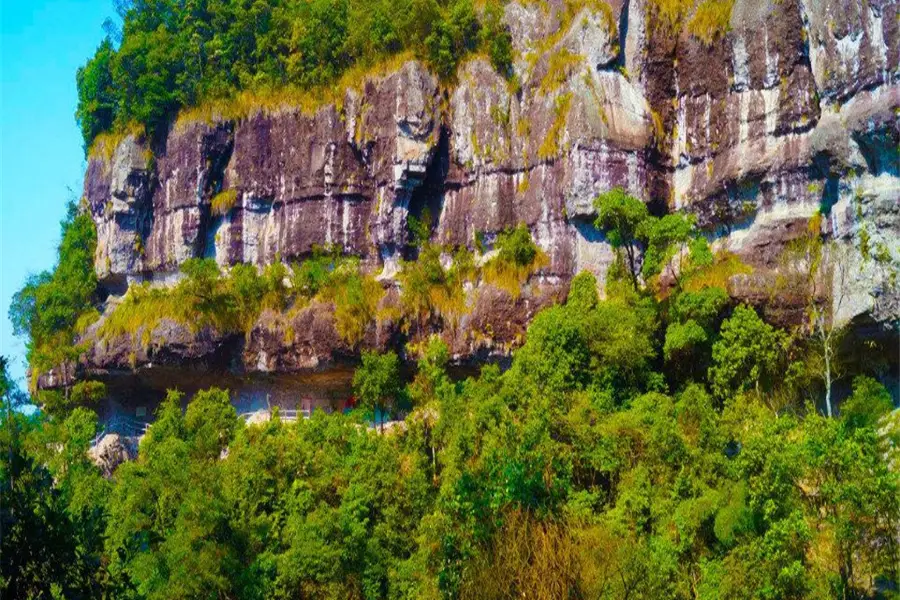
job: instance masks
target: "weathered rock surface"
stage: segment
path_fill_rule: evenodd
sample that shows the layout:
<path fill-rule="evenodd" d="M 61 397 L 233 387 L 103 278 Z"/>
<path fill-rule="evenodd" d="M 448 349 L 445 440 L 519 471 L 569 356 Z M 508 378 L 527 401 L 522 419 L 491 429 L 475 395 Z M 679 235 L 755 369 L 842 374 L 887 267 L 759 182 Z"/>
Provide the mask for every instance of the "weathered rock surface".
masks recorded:
<path fill-rule="evenodd" d="M 619 185 L 645 200 L 655 211 L 690 210 L 720 246 L 735 252 L 761 275 L 776 268 L 780 252 L 822 206 L 826 211 L 825 232 L 848 242 L 866 235 L 900 260 L 900 3 L 895 0 L 735 0 L 730 31 L 705 44 L 683 27 L 664 24 L 652 0 L 631 0 L 568 15 L 563 2 L 507 4 L 505 17 L 517 52 L 514 84 L 478 57 L 461 66 L 456 84 L 447 88 L 415 60 L 346 92 L 342 103 L 307 112 L 297 109 L 261 111 L 237 121 L 176 123 L 160 149 L 128 136 L 109 158 L 92 157 L 88 166 L 84 190 L 99 231 L 96 270 L 104 286 L 118 294 L 131 281 L 170 281 L 187 257 L 214 257 L 222 266 L 300 259 L 316 245 L 338 244 L 382 275 L 387 288 L 408 245 L 408 218 L 430 208 L 435 242 L 473 246 L 477 232 L 490 244 L 502 229 L 524 222 L 551 260 L 533 280 L 536 289 L 515 300 L 494 289 L 482 289 L 455 330 L 444 333 L 459 358 L 505 351 L 519 339 L 535 309 L 563 293 L 570 277 L 584 268 L 604 277 L 614 253 L 591 225 L 594 196 Z M 84 361 L 94 371 L 198 359 L 243 372 L 324 370 L 352 352 L 335 333 L 329 306 L 313 304 L 286 321 L 266 313 L 246 339 L 228 338 L 168 323 L 137 348 L 133 340 L 96 343 Z M 885 320 L 897 314 L 898 297 L 885 290 L 854 299 L 847 316 L 870 311 Z M 376 323 L 367 334 L 364 345 L 382 347 L 396 338 L 391 323 Z M 234 195 L 234 206 L 218 216 L 211 210 L 212 198 L 223 191 Z M 736 281 L 731 291 L 753 297 L 749 287 Z M 874 273 L 872 287 L 885 286 Z"/>
<path fill-rule="evenodd" d="M 136 440 L 130 437 L 112 433 L 103 436 L 88 452 L 89 456 L 100 469 L 102 475 L 107 478 L 111 477 L 118 466 L 127 461 L 135 459 L 138 453 Z"/>

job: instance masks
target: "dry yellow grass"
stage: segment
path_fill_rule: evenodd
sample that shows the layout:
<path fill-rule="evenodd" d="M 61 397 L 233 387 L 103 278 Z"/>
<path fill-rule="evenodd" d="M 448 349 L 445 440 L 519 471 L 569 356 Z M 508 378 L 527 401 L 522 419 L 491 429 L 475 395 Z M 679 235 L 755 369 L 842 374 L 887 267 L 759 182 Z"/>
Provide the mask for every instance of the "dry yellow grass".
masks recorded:
<path fill-rule="evenodd" d="M 565 128 L 567 122 L 572 96 L 571 92 L 559 96 L 556 100 L 554 121 L 547 133 L 541 145 L 538 149 L 538 157 L 541 161 L 556 157 L 560 152 L 560 138 Z"/>
<path fill-rule="evenodd" d="M 134 136 L 139 139 L 145 138 L 145 131 L 142 125 L 132 122 L 124 127 L 101 133 L 95 137 L 88 151 L 88 160 L 102 160 L 106 165 L 110 165 L 116 149 L 123 140 L 129 136 Z"/>
<path fill-rule="evenodd" d="M 371 64 L 361 63 L 348 70 L 334 84 L 308 89 L 303 89 L 295 86 L 265 87 L 242 91 L 227 99 L 210 99 L 203 101 L 196 106 L 183 109 L 179 114 L 175 124 L 175 131 L 183 131 L 189 124 L 200 122 L 211 124 L 224 121 L 243 119 L 258 113 L 275 114 L 285 111 L 299 111 L 304 114 L 312 115 L 327 105 L 334 105 L 340 112 L 347 90 L 360 90 L 368 80 L 380 78 L 394 71 L 407 62 L 416 59 L 410 50 Z"/>
<path fill-rule="evenodd" d="M 223 216 L 230 212 L 235 205 L 237 200 L 237 191 L 233 189 L 228 189 L 220 192 L 211 199 L 211 210 L 214 215 Z"/>
<path fill-rule="evenodd" d="M 732 8 L 735 0 L 704 0 L 697 8 L 688 25 L 689 32 L 695 37 L 699 39 L 706 45 L 710 45 L 729 31 Z"/>

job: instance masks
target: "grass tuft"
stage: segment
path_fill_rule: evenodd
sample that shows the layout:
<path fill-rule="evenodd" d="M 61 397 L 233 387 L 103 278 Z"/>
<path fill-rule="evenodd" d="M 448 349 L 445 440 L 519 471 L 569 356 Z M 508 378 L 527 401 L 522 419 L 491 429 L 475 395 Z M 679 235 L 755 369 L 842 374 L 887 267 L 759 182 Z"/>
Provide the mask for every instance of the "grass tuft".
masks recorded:
<path fill-rule="evenodd" d="M 688 25 L 689 32 L 707 46 L 724 36 L 730 29 L 731 12 L 734 4 L 734 0 L 703 0 L 697 8 Z"/>
<path fill-rule="evenodd" d="M 223 216 L 230 212 L 234 207 L 237 201 L 237 191 L 234 189 L 228 189 L 220 192 L 213 197 L 211 201 L 211 210 L 214 215 L 219 216 Z"/>
<path fill-rule="evenodd" d="M 557 97 L 554 109 L 554 120 L 543 141 L 538 150 L 538 158 L 541 160 L 547 160 L 556 157 L 560 152 L 559 140 L 565 128 L 567 122 L 572 96 L 570 92 Z"/>

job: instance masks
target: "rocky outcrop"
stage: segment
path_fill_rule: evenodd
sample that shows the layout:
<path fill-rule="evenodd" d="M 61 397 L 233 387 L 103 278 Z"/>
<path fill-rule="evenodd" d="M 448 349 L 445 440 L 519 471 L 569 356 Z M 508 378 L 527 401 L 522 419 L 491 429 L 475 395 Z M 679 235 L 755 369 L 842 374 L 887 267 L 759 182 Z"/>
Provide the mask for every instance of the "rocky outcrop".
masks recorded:
<path fill-rule="evenodd" d="M 474 247 L 476 234 L 490 246 L 500 230 L 525 222 L 550 260 L 519 299 L 489 287 L 471 294 L 468 313 L 446 337 L 459 358 L 504 353 L 519 340 L 533 311 L 564 294 L 569 277 L 586 268 L 603 278 L 614 254 L 591 223 L 595 195 L 618 185 L 648 202 L 654 211 L 692 211 L 713 240 L 754 267 L 757 280 L 776 268 L 781 251 L 820 209 L 825 211 L 824 232 L 838 239 L 884 245 L 894 261 L 900 259 L 900 3 L 890 0 L 735 0 L 729 29 L 702 41 L 690 31 L 690 13 L 671 23 L 654 0 L 570 3 L 507 3 L 505 16 L 517 52 L 512 74 L 498 74 L 484 58 L 473 58 L 461 66 L 455 84 L 444 85 L 415 60 L 346 91 L 340 102 L 309 109 L 260 110 L 239 120 L 178 121 L 158 148 L 130 135 L 107 157 L 90 158 L 84 191 L 99 232 L 96 269 L 103 286 L 116 295 L 131 281 L 171 282 L 187 257 L 213 257 L 223 266 L 301 259 L 316 245 L 339 245 L 380 276 L 390 296 L 399 259 L 408 255 L 408 221 L 430 209 L 434 242 Z M 229 338 L 168 323 L 138 349 L 129 340 L 97 343 L 84 360 L 93 371 L 199 359 L 238 372 L 318 371 L 353 353 L 335 333 L 329 306 L 312 304 L 289 318 L 265 313 L 249 335 Z M 896 313 L 897 298 L 873 272 L 869 292 L 852 301 L 848 316 L 869 311 L 886 320 Z M 380 348 L 397 340 L 397 329 L 388 321 L 373 324 L 363 344 Z M 737 280 L 731 291 L 752 299 L 754 287 Z"/>
<path fill-rule="evenodd" d="M 90 448 L 88 454 L 91 459 L 100 469 L 101 474 L 106 478 L 110 478 L 118 466 L 125 462 L 136 459 L 138 452 L 138 441 L 134 438 L 113 433 L 102 436 L 97 443 Z"/>

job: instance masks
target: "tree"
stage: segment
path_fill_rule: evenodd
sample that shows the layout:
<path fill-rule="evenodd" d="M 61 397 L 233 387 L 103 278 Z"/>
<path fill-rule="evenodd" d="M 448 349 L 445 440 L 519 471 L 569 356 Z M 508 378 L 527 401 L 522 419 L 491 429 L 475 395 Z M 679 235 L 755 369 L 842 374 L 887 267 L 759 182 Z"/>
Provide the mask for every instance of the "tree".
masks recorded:
<path fill-rule="evenodd" d="M 588 312 L 596 308 L 599 301 L 596 277 L 588 271 L 582 271 L 572 278 L 566 302 L 566 306 L 579 311 Z"/>
<path fill-rule="evenodd" d="M 629 195 L 621 188 L 615 188 L 610 191 L 602 194 L 594 201 L 598 214 L 594 225 L 606 234 L 609 242 L 617 251 L 624 252 L 627 259 L 627 265 L 633 288 L 638 290 L 638 276 L 639 272 L 638 259 L 640 252 L 640 233 L 642 225 L 649 217 L 649 213 L 645 204 L 637 198 Z"/>
<path fill-rule="evenodd" d="M 380 428 L 383 433 L 385 411 L 392 407 L 401 390 L 401 383 L 399 365 L 399 359 L 396 353 L 390 352 L 382 354 L 375 352 L 363 351 L 361 364 L 354 374 L 353 382 L 354 392 L 363 407 L 373 411 L 374 416 L 381 414 Z"/>
<path fill-rule="evenodd" d="M 833 416 L 832 387 L 843 374 L 843 369 L 838 351 L 846 330 L 846 321 L 842 314 L 854 296 L 860 292 L 859 272 L 860 266 L 854 259 L 852 247 L 833 240 L 825 241 L 821 235 L 822 215 L 817 213 L 808 223 L 805 234 L 791 242 L 782 253 L 779 275 L 775 282 L 773 294 L 790 294 L 800 299 L 804 308 L 806 322 L 801 325 L 802 333 L 808 335 L 819 360 L 821 377 L 825 388 L 824 402 L 827 416 Z"/>
<path fill-rule="evenodd" d="M 743 305 L 736 308 L 731 317 L 723 322 L 720 332 L 720 338 L 713 346 L 713 364 L 709 372 L 710 382 L 717 396 L 722 400 L 753 388 L 758 393 L 771 387 L 781 355 L 781 348 L 785 338 L 784 334 L 763 321 L 753 308 Z"/>
<path fill-rule="evenodd" d="M 683 291 L 679 293 L 670 301 L 669 318 L 663 349 L 663 354 L 672 375 L 678 378 L 689 376 L 700 378 L 705 377 L 709 364 L 712 345 L 716 338 L 721 314 L 729 301 L 728 293 L 720 287 L 708 287 L 695 292 Z"/>
<path fill-rule="evenodd" d="M 900 554 L 896 534 L 900 519 L 900 475 L 890 470 L 882 454 L 879 442 L 877 416 L 889 410 L 884 390 L 870 379 L 860 378 L 856 383 L 850 409 L 842 420 L 810 415 L 804 422 L 805 437 L 801 464 L 805 467 L 805 481 L 816 493 L 810 497 L 811 510 L 823 515 L 821 526 L 829 528 L 835 548 L 831 566 L 840 576 L 839 585 L 832 585 L 832 597 L 855 598 L 868 596 L 872 580 L 879 575 L 889 581 L 897 581 Z"/>
<path fill-rule="evenodd" d="M 111 128 L 115 121 L 118 107 L 115 88 L 113 82 L 112 67 L 115 56 L 115 51 L 109 38 L 105 38 L 97 49 L 93 57 L 83 66 L 78 69 L 76 79 L 78 94 L 78 102 L 76 118 L 82 133 L 86 151 L 98 134 Z"/>
<path fill-rule="evenodd" d="M 0 393 L 5 411 L 0 429 L 0 557 L 0 592 L 4 598 L 48 598 L 55 597 L 78 598 L 95 597 L 98 591 L 93 583 L 92 542 L 78 535 L 85 531 L 74 525 L 69 510 L 82 514 L 77 503 L 72 501 L 72 489 L 67 496 L 56 483 L 65 471 L 53 473 L 30 450 L 30 438 L 41 432 L 39 417 L 26 417 L 13 409 L 19 402 L 17 388 L 8 375 L 6 358 L 0 356 Z M 66 475 L 67 482 L 76 478 L 75 472 Z M 71 448 L 62 456 L 71 455 Z"/>

